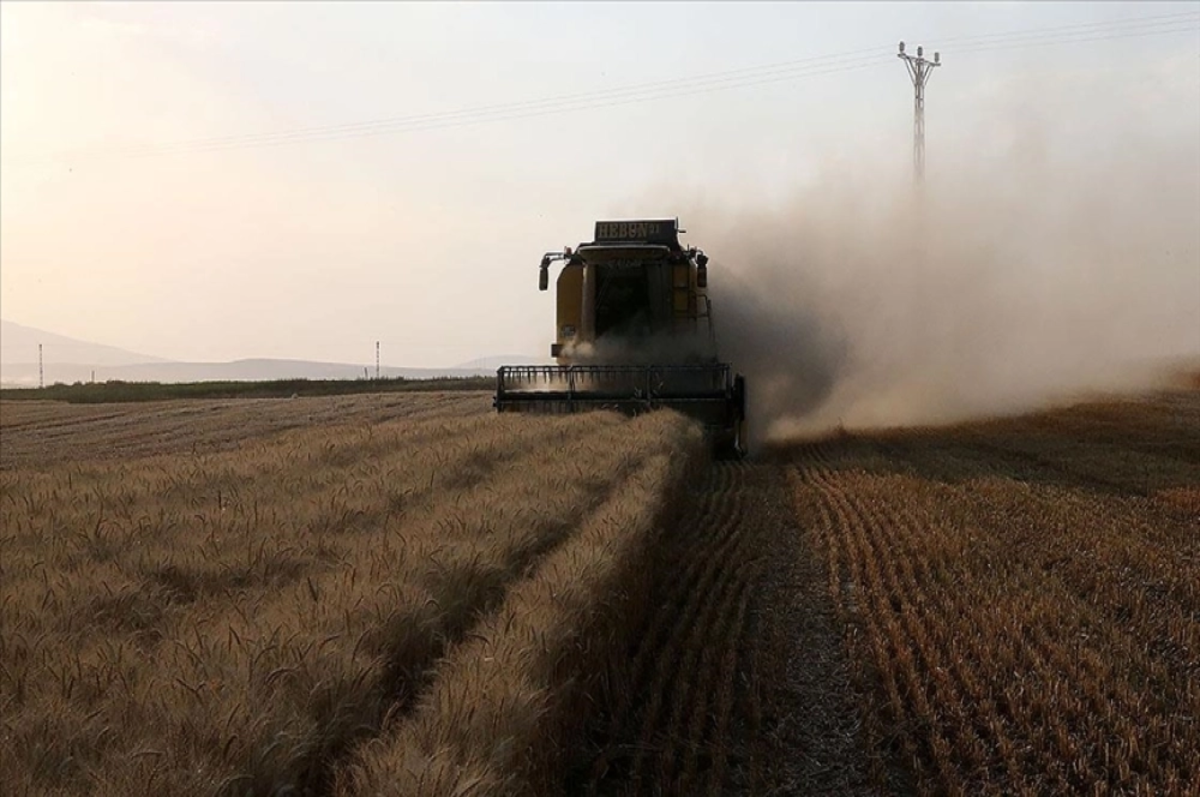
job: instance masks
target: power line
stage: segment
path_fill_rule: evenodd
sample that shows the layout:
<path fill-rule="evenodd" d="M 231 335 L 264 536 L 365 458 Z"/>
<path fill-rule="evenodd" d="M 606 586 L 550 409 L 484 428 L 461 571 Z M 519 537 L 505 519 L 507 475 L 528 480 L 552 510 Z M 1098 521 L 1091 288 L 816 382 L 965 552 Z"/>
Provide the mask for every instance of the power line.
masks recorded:
<path fill-rule="evenodd" d="M 847 61 L 862 54 L 880 52 L 872 49 L 817 57 L 607 90 L 446 112 L 280 132 L 196 140 L 77 156 L 74 160 L 105 160 L 221 150 L 415 131 L 530 117 L 575 110 L 584 110 L 754 85 L 839 71 L 843 69 L 815 69 L 811 67 L 842 62 L 846 68 L 858 68 L 874 58 Z M 974 50 L 1004 49 L 1029 44 L 1056 44 L 1175 32 L 1192 28 L 1174 28 L 1127 32 L 1079 39 L 1079 33 L 1105 33 L 1124 22 L 1107 22 L 1010 33 L 1008 40 Z M 1137 19 L 1136 24 L 1164 25 L 1200 19 L 1196 13 Z M 957 37 L 959 41 L 991 39 L 1007 34 L 988 34 L 976 37 Z M 1045 39 L 1045 33 L 1053 33 L 1060 38 Z M 1075 39 L 1062 38 L 1064 30 Z M 1020 35 L 1026 38 L 1013 41 L 1012 37 Z"/>
<path fill-rule="evenodd" d="M 321 141 L 393 133 L 413 132 L 535 117 L 558 113 L 605 108 L 642 102 L 703 94 L 728 89 L 749 87 L 857 69 L 883 63 L 882 57 L 872 55 L 826 69 L 810 69 L 803 71 L 765 72 L 762 77 L 750 75 L 740 78 L 724 78 L 678 89 L 667 87 L 662 89 L 633 91 L 598 102 L 542 102 L 541 106 L 527 109 L 515 108 L 510 112 L 506 105 L 496 112 L 471 114 L 460 112 L 442 117 L 436 114 L 427 122 L 417 120 L 408 124 L 401 123 L 362 130 L 321 131 L 316 134 L 293 138 L 281 134 L 277 138 L 245 143 L 239 142 L 185 150 L 201 152 L 260 145 L 282 144 L 296 142 Z M 1159 30 L 1051 41 L 1018 42 L 967 50 L 964 54 L 1020 47 L 1108 40 L 1187 31 L 1200 32 L 1200 27 L 1188 27 Z M 174 154 L 155 152 L 146 154 Z"/>
<path fill-rule="evenodd" d="M 317 132 L 365 129 L 392 124 L 432 121 L 492 111 L 498 112 L 575 100 L 592 101 L 609 97 L 689 84 L 738 79 L 739 75 L 750 77 L 766 72 L 786 71 L 798 67 L 806 67 L 820 63 L 839 61 L 858 56 L 882 54 L 881 48 L 868 48 L 860 50 L 729 70 L 617 88 L 555 96 L 538 100 L 499 104 L 451 111 L 381 119 L 363 122 L 251 135 L 192 140 L 177 143 L 181 145 L 196 144 L 216 144 L 246 138 L 271 138 Z M 1006 33 L 952 38 L 946 41 L 972 41 L 1003 37 L 1010 40 L 1017 36 L 1087 29 L 1116 27 L 1122 29 L 1131 26 L 1150 24 L 1162 25 L 1184 18 L 1200 22 L 1200 12 L 1185 13 L 1121 20 Z"/>
<path fill-rule="evenodd" d="M 359 126 L 342 126 L 314 129 L 305 134 L 289 131 L 227 140 L 187 147 L 168 145 L 137 150 L 81 156 L 71 162 L 122 159 L 199 152 L 207 152 L 315 141 L 324 141 L 387 134 L 403 133 L 533 117 L 565 112 L 603 108 L 791 80 L 861 68 L 883 62 L 887 51 L 881 49 L 874 55 L 827 66 L 819 63 L 805 70 L 790 69 L 776 72 L 766 71 L 737 78 L 723 78 L 686 86 L 627 91 L 598 102 L 585 100 L 541 101 L 534 103 L 516 103 L 511 106 L 499 106 L 493 111 L 468 111 L 426 115 L 409 119 L 402 118 L 392 123 L 363 123 Z M 56 161 L 67 160 L 69 156 L 59 156 L 49 160 Z"/>
<path fill-rule="evenodd" d="M 1011 49 L 1019 49 L 1053 45 L 1063 45 L 1131 38 L 1189 32 L 1200 33 L 1200 25 L 1192 24 L 1184 26 L 1178 26 L 1167 29 L 1161 29 L 1089 36 L 1081 38 L 1076 37 L 1057 40 L 1043 40 L 1021 41 L 1012 43 L 1004 42 L 998 42 L 964 51 L 962 54 L 967 55 Z"/>
<path fill-rule="evenodd" d="M 1200 19 L 1200 10 L 1189 11 L 1163 15 L 1132 17 L 1089 23 L 1076 23 L 1067 25 L 1033 29 L 1023 29 L 994 33 L 967 35 L 951 37 L 928 37 L 937 39 L 940 47 L 950 43 L 985 43 L 989 40 L 996 39 L 1011 41 L 1019 38 L 1089 32 L 1095 32 L 1095 29 L 1106 29 L 1111 28 L 1122 31 L 1144 26 L 1177 22 L 1195 21 Z"/>
<path fill-rule="evenodd" d="M 614 88 L 552 96 L 540 99 L 488 105 L 455 110 L 385 118 L 360 122 L 257 134 L 209 138 L 178 142 L 179 145 L 199 145 L 318 132 L 329 132 L 448 119 L 490 112 L 500 112 L 574 101 L 591 101 L 629 94 L 678 87 L 688 88 L 687 84 L 718 82 L 740 79 L 739 75 L 749 78 L 762 73 L 786 72 L 795 69 L 805 70 L 813 66 L 829 64 L 861 56 L 883 54 L 881 47 L 754 66 Z"/>
<path fill-rule="evenodd" d="M 608 100 L 620 101 L 646 95 L 647 100 L 727 83 L 738 85 L 762 77 L 800 77 L 818 67 L 846 64 L 854 65 L 865 56 L 884 56 L 887 51 L 879 47 L 863 50 L 821 56 L 616 88 L 554 96 L 539 99 L 343 124 L 263 133 L 188 140 L 157 146 L 114 149 L 95 155 L 112 156 L 151 154 L 172 154 L 176 151 L 200 151 L 232 145 L 253 145 L 328 137 L 340 137 L 344 134 L 368 134 L 440 127 L 447 122 L 472 122 L 481 117 L 522 118 L 511 114 L 529 111 L 536 115 L 545 110 L 572 109 L 577 105 L 606 107 L 598 102 Z"/>
<path fill-rule="evenodd" d="M 529 118 L 551 114 L 583 111 L 761 85 L 858 69 L 883 63 L 887 50 L 871 48 L 588 92 L 581 92 L 523 101 L 333 125 L 261 133 L 194 139 L 159 145 L 147 145 L 41 158 L 16 162 L 94 162 L 261 147 L 431 130 Z M 1065 44 L 1194 31 L 1200 32 L 1200 11 L 1174 14 L 944 39 L 940 42 L 976 43 L 974 47 L 956 51 L 956 55 L 1033 46 Z"/>

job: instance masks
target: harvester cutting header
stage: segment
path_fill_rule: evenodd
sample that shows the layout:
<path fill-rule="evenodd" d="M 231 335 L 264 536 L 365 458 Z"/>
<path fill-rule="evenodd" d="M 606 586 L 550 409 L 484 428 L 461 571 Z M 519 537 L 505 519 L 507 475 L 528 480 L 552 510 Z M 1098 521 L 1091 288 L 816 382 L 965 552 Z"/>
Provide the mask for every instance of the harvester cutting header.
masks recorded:
<path fill-rule="evenodd" d="M 550 350 L 556 366 L 503 366 L 498 370 L 495 404 L 498 411 L 565 413 L 595 409 L 609 409 L 632 413 L 662 407 L 675 409 L 704 422 L 719 454 L 740 454 L 745 410 L 745 379 L 719 360 L 707 276 L 708 258 L 700 249 L 680 245 L 678 220 L 597 221 L 593 241 L 544 255 L 539 270 L 539 290 L 548 290 L 550 265 L 564 262 L 557 279 L 556 338 Z"/>

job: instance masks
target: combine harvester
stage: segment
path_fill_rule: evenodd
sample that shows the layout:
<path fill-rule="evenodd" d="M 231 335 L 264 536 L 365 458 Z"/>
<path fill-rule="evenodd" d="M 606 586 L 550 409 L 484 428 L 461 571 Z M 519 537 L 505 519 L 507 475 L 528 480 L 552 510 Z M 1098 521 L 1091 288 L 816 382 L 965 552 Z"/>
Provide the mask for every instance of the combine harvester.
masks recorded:
<path fill-rule="evenodd" d="M 707 257 L 700 249 L 681 246 L 677 220 L 597 221 L 593 242 L 545 254 L 540 265 L 539 290 L 548 290 L 550 264 L 565 261 L 557 280 L 557 341 L 550 347 L 556 366 L 504 366 L 498 369 L 494 407 L 500 412 L 568 413 L 599 409 L 615 410 L 631 414 L 659 408 L 671 408 L 699 420 L 705 426 L 718 457 L 737 457 L 743 453 L 743 426 L 745 418 L 745 381 L 718 359 L 711 301 L 707 295 Z"/>

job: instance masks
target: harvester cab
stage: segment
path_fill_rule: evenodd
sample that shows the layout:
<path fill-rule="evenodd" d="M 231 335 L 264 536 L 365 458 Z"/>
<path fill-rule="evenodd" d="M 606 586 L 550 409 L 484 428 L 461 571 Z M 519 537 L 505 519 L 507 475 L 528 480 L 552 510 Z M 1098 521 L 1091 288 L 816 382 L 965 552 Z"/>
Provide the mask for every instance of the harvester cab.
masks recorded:
<path fill-rule="evenodd" d="M 539 271 L 539 290 L 548 290 L 551 265 L 563 263 L 556 282 L 556 339 L 550 350 L 556 366 L 504 366 L 499 369 L 494 405 L 498 411 L 560 413 L 605 409 L 634 413 L 663 407 L 675 409 L 703 422 L 719 456 L 740 456 L 745 412 L 745 382 L 718 358 L 711 300 L 707 294 L 708 257 L 699 249 L 680 245 L 677 220 L 597 221 L 593 241 L 543 255 Z"/>

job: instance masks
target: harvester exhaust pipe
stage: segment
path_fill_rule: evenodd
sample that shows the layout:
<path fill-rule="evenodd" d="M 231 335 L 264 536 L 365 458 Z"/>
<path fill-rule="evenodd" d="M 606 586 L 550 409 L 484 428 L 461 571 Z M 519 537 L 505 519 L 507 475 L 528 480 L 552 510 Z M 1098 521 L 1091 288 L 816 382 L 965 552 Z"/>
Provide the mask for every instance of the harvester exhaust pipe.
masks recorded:
<path fill-rule="evenodd" d="M 592 337 L 589 333 L 595 330 L 595 293 L 594 286 L 596 277 L 595 272 L 595 266 L 585 261 L 583 266 L 582 289 L 583 293 L 582 297 L 581 314 L 580 339 L 591 343 Z"/>

